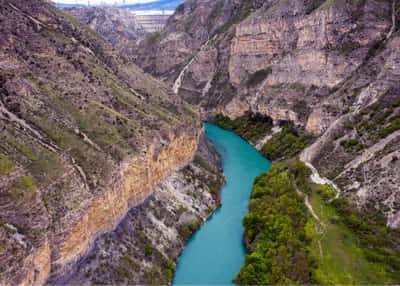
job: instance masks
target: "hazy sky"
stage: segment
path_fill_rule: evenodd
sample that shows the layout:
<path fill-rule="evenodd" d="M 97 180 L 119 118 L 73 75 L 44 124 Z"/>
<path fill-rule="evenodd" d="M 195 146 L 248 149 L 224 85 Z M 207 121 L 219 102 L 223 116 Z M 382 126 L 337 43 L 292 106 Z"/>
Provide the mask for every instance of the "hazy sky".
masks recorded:
<path fill-rule="evenodd" d="M 108 4 L 112 4 L 119 3 L 117 4 L 123 3 L 123 0 L 89 0 L 90 2 L 90 4 L 101 4 L 103 3 Z M 73 4 L 88 4 L 88 0 L 53 0 L 53 1 L 58 3 Z M 125 0 L 126 5 L 127 4 L 142 3 L 152 2 L 156 2 L 158 0 Z"/>

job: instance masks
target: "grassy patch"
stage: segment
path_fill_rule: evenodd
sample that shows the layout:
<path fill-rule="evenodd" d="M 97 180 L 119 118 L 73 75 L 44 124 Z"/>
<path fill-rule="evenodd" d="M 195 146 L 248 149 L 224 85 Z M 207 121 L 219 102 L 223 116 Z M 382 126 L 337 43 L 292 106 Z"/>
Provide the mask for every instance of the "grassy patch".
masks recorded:
<path fill-rule="evenodd" d="M 237 9 L 233 15 L 233 17 L 230 17 L 229 21 L 228 21 L 223 25 L 214 31 L 213 35 L 212 36 L 216 34 L 221 34 L 226 32 L 234 25 L 242 21 L 249 16 L 254 9 L 252 0 L 243 0 L 241 5 L 242 6 Z"/>
<path fill-rule="evenodd" d="M 0 175 L 7 175 L 13 171 L 14 167 L 13 163 L 8 159 L 8 157 L 2 154 L 0 154 Z"/>
<path fill-rule="evenodd" d="M 122 265 L 129 269 L 131 269 L 135 271 L 139 271 L 140 269 L 140 265 L 136 262 L 128 255 L 122 255 L 120 258 L 120 265 Z"/>
<path fill-rule="evenodd" d="M 36 187 L 32 177 L 28 176 L 23 176 L 17 181 L 13 187 L 11 194 L 12 198 L 16 201 L 22 202 L 23 201 L 28 201 L 34 198 L 36 194 Z"/>
<path fill-rule="evenodd" d="M 315 262 L 316 268 L 312 270 L 313 281 L 322 284 L 375 284 L 392 283 L 396 281 L 387 267 L 386 263 L 371 261 L 366 254 L 370 249 L 361 243 L 360 237 L 355 229 L 349 228 L 345 222 L 347 218 L 343 216 L 334 204 L 328 202 L 328 198 L 332 196 L 332 191 L 329 191 L 329 187 L 321 185 L 313 185 L 313 190 L 310 201 L 316 213 L 323 223 L 325 227 L 321 228 L 314 218 L 310 217 L 308 224 L 307 233 L 308 238 L 312 241 L 310 249 L 311 257 Z M 319 232 L 314 230 L 319 227 Z"/>

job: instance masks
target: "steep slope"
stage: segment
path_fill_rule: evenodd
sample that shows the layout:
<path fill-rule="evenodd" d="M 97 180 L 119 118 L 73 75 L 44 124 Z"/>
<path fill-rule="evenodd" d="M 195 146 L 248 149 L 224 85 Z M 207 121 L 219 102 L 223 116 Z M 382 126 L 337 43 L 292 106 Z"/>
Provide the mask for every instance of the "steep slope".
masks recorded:
<path fill-rule="evenodd" d="M 235 119 L 249 111 L 271 117 L 275 122 L 290 121 L 313 136 L 321 138 L 303 154 L 302 159 L 314 165 L 323 175 L 334 181 L 341 191 L 339 195 L 348 198 L 363 210 L 384 212 L 390 225 L 398 227 L 400 213 L 398 191 L 399 181 L 398 138 L 399 58 L 399 33 L 400 3 L 391 0 L 335 1 L 290 1 L 282 0 L 260 1 L 220 1 L 188 1 L 178 8 L 165 31 L 156 37 L 142 42 L 137 51 L 137 63 L 150 73 L 167 80 L 181 97 L 202 107 L 204 117 L 209 118 L 220 112 Z"/>
<path fill-rule="evenodd" d="M 198 150 L 192 163 L 181 170 L 173 173 L 155 188 L 155 192 L 141 205 L 131 210 L 115 230 L 103 236 L 96 241 L 92 252 L 82 261 L 78 264 L 74 273 L 56 282 L 66 282 L 67 284 L 78 285 L 89 283 L 96 284 L 163 285 L 171 283 L 177 259 L 191 235 L 219 205 L 219 190 L 224 180 L 220 170 L 216 166 L 220 160 L 213 148 L 201 137 Z"/>
<path fill-rule="evenodd" d="M 105 232 L 113 230 L 129 209 L 141 202 L 152 193 L 153 187 L 169 174 L 184 165 L 193 158 L 197 146 L 199 127 L 196 114 L 161 82 L 143 74 L 140 69 L 115 52 L 108 43 L 70 16 L 60 11 L 46 1 L 1 0 L 0 5 L 0 219 L 0 285 L 32 284 L 41 285 L 51 276 L 51 281 L 68 274 L 78 260 L 86 255 L 96 237 Z"/>
<path fill-rule="evenodd" d="M 83 8 L 75 8 L 65 9 L 66 12 L 72 15 L 111 42 L 114 47 L 120 48 L 127 44 L 129 41 L 133 41 L 145 35 L 145 31 L 138 21 L 135 15 L 127 10 L 108 7 L 85 7 Z"/>

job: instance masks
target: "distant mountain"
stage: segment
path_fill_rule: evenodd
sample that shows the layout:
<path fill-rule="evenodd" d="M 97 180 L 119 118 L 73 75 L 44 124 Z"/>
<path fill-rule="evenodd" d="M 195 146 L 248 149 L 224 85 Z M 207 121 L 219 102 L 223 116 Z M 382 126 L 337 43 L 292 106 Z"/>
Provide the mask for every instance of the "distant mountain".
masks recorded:
<path fill-rule="evenodd" d="M 155 11 L 160 10 L 175 10 L 176 7 L 184 2 L 184 0 L 155 0 L 155 1 L 147 3 L 134 4 L 122 5 L 117 7 L 121 8 L 138 11 L 142 11 L 151 10 Z M 60 8 L 84 7 L 88 5 L 80 4 L 69 4 L 57 3 L 56 1 L 55 5 Z"/>
<path fill-rule="evenodd" d="M 56 7 L 61 8 L 67 8 L 80 7 L 84 7 L 87 5 L 79 4 L 71 4 L 57 3 L 57 2 L 55 3 Z"/>
<path fill-rule="evenodd" d="M 125 5 L 120 8 L 126 8 L 132 10 L 175 10 L 176 7 L 184 2 L 184 0 L 158 0 L 160 1 L 156 1 L 148 3 L 135 4 Z"/>

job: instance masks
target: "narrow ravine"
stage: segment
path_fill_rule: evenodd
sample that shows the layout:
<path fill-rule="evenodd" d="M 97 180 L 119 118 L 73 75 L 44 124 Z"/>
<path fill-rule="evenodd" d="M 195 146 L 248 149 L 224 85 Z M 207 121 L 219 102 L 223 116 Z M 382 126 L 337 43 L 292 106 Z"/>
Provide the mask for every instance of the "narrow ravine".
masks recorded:
<path fill-rule="evenodd" d="M 179 259 L 173 282 L 174 285 L 206 284 L 225 285 L 233 284 L 232 280 L 243 264 L 245 255 L 245 250 L 243 242 L 243 234 L 242 219 L 247 212 L 248 204 L 254 178 L 270 168 L 271 163 L 266 159 L 252 146 L 235 134 L 208 123 L 205 123 L 206 136 L 214 145 L 222 157 L 222 165 L 226 183 L 222 190 L 222 207 L 216 211 L 208 221 L 193 235 Z"/>

